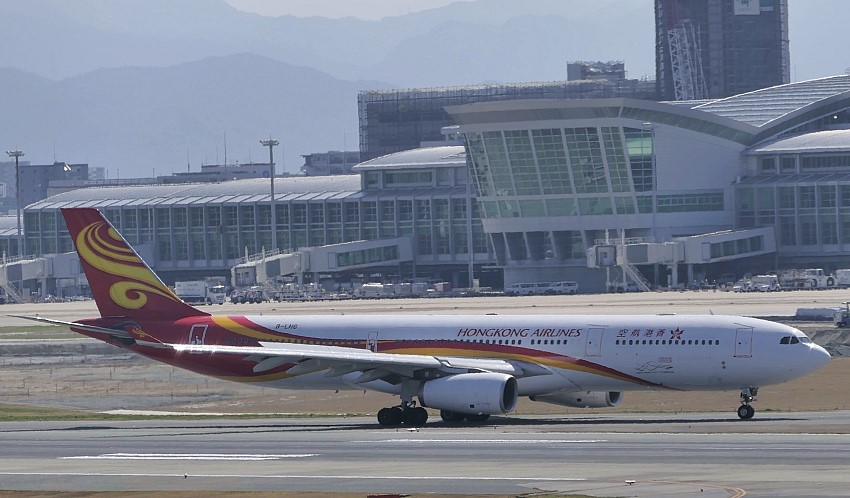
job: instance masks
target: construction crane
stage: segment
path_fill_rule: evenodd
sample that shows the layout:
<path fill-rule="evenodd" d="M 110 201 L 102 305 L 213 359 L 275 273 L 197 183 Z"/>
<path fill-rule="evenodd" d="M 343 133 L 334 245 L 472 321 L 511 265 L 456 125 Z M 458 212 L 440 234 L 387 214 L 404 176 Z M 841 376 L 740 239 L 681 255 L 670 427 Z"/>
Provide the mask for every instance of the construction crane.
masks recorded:
<path fill-rule="evenodd" d="M 699 26 L 694 24 L 688 19 L 682 19 L 679 12 L 679 0 L 667 0 L 663 2 L 665 25 L 667 30 L 668 46 L 674 90 L 676 100 L 699 100 L 709 97 L 703 69 L 702 60 L 701 39 Z"/>

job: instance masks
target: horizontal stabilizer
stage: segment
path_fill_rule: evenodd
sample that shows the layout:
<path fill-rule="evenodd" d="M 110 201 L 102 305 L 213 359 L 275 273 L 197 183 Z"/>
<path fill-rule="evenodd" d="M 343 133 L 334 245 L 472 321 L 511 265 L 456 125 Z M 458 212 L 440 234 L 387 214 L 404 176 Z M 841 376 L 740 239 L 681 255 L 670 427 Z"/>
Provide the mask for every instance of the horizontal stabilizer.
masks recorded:
<path fill-rule="evenodd" d="M 129 331 L 121 329 L 115 329 L 64 321 L 41 317 L 37 316 L 7 315 L 12 317 L 56 325 L 66 326 L 71 328 L 91 332 L 105 334 L 118 338 L 127 339 L 134 339 Z"/>

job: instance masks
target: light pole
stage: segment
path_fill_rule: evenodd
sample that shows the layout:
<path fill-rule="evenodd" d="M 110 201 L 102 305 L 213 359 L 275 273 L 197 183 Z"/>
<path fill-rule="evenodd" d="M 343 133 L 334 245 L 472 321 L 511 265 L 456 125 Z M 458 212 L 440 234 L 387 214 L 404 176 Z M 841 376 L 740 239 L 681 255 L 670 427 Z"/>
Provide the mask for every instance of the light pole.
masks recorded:
<path fill-rule="evenodd" d="M 273 158 L 273 147 L 279 145 L 279 141 L 271 138 L 264 140 L 260 140 L 261 144 L 269 148 L 270 180 L 270 196 L 271 218 L 271 222 L 272 228 L 271 232 L 272 242 L 272 250 L 277 249 L 276 230 L 276 212 L 274 186 L 275 178 L 275 166 Z"/>
<path fill-rule="evenodd" d="M 25 155 L 23 151 L 16 149 L 15 150 L 7 151 L 6 152 L 9 157 L 14 157 L 15 161 L 15 167 L 16 185 L 15 189 L 16 197 L 17 227 L 18 257 L 23 255 L 21 215 L 20 182 L 19 158 Z"/>

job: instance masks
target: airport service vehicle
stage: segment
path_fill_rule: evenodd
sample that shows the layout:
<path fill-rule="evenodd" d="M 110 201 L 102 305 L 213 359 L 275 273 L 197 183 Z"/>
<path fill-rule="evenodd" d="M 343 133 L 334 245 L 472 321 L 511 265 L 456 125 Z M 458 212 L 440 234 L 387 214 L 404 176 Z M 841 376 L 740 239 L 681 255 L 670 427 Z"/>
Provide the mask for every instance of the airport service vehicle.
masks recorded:
<path fill-rule="evenodd" d="M 547 282 L 531 282 L 527 283 L 515 283 L 511 284 L 504 289 L 504 294 L 512 296 L 539 295 L 546 294 L 550 284 Z"/>
<path fill-rule="evenodd" d="M 833 319 L 836 326 L 840 328 L 850 325 L 850 303 L 844 302 L 841 307 L 835 313 Z"/>
<path fill-rule="evenodd" d="M 577 282 L 573 281 L 562 281 L 551 283 L 544 293 L 554 295 L 572 295 L 577 293 L 579 287 Z"/>
<path fill-rule="evenodd" d="M 733 286 L 737 280 L 735 274 L 731 273 L 724 273 L 718 278 L 716 282 L 718 287 L 724 288 Z"/>
<path fill-rule="evenodd" d="M 236 289 L 230 293 L 230 299 L 231 303 L 236 304 L 240 304 L 245 303 L 245 291 Z"/>
<path fill-rule="evenodd" d="M 421 426 L 428 420 L 428 408 L 437 409 L 445 422 L 481 422 L 494 415 L 513 412 L 519 397 L 571 407 L 608 407 L 620 404 L 624 391 L 655 389 L 663 390 L 740 391 L 739 418 L 749 419 L 755 412 L 751 404 L 760 387 L 787 382 L 817 370 L 831 357 L 798 330 L 786 325 L 748 317 L 707 315 L 384 315 L 212 315 L 184 303 L 166 286 L 95 208 L 70 208 L 61 210 L 102 316 L 71 322 L 35 316 L 19 318 L 69 326 L 72 330 L 165 363 L 206 375 L 268 387 L 295 389 L 368 389 L 398 396 L 401 403 L 378 410 L 377 421 L 384 426 Z"/>
<path fill-rule="evenodd" d="M 216 284 L 205 281 L 179 281 L 175 283 L 175 293 L 185 302 L 189 304 L 224 304 L 227 296 L 225 285 Z"/>
<path fill-rule="evenodd" d="M 835 271 L 835 285 L 841 288 L 846 288 L 850 287 L 850 269 L 839 269 Z"/>
<path fill-rule="evenodd" d="M 640 292 L 641 290 L 639 286 L 636 282 L 629 281 L 624 284 L 621 282 L 617 282 L 609 283 L 607 287 L 609 292 L 615 293 L 632 292 Z"/>
<path fill-rule="evenodd" d="M 826 274 L 823 269 L 817 268 L 801 269 L 783 270 L 778 273 L 779 282 L 783 289 L 827 289 L 836 287 L 836 279 L 834 275 Z"/>
<path fill-rule="evenodd" d="M 761 292 L 773 292 L 782 290 L 781 286 L 780 286 L 778 277 L 775 275 L 755 275 L 750 280 L 750 291 Z"/>
<path fill-rule="evenodd" d="M 354 297 L 361 299 L 378 299 L 392 296 L 391 289 L 387 289 L 385 285 L 381 283 L 365 283 L 354 290 Z"/>
<path fill-rule="evenodd" d="M 259 286 L 251 286 L 245 291 L 243 301 L 245 303 L 261 303 L 266 302 L 269 300 L 265 295 L 263 287 Z"/>

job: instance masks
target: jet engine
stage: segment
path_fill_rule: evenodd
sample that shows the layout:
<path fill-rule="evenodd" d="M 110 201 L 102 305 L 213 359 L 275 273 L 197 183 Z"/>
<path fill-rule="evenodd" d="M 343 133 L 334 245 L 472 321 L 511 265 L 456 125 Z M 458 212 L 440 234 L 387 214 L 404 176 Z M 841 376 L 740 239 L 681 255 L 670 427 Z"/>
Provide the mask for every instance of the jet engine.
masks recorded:
<path fill-rule="evenodd" d="M 529 396 L 530 400 L 577 408 L 595 408 L 614 407 L 620 404 L 623 398 L 623 392 L 598 392 L 557 392 L 549 394 Z"/>
<path fill-rule="evenodd" d="M 429 381 L 424 384 L 419 398 L 423 406 L 465 414 L 496 414 L 512 412 L 515 408 L 518 396 L 517 382 L 511 375 L 486 372 L 484 373 L 475 373 L 459 374 Z"/>

